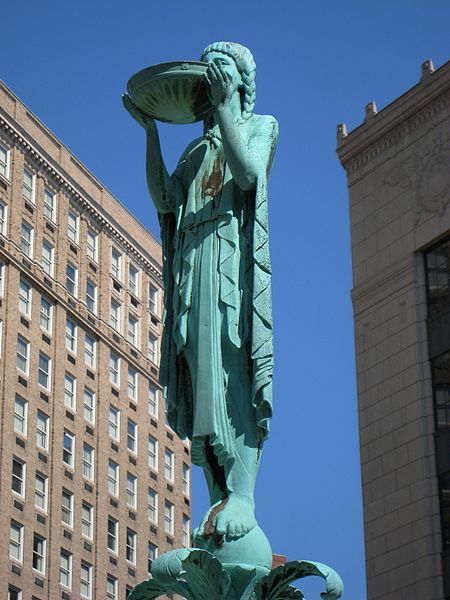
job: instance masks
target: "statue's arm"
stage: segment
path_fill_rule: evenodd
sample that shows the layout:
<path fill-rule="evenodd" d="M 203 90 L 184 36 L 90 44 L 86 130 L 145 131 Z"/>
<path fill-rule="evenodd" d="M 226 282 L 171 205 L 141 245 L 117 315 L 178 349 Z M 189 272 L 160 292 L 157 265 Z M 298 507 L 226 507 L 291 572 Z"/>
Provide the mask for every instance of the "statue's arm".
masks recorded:
<path fill-rule="evenodd" d="M 243 190 L 250 190 L 255 186 L 258 170 L 258 164 L 256 158 L 253 153 L 249 152 L 247 141 L 243 134 L 243 128 L 236 125 L 234 117 L 231 111 L 230 106 L 225 103 L 218 106 L 216 110 L 217 118 L 221 132 L 224 149 L 225 157 L 234 179 L 239 187 Z"/>
<path fill-rule="evenodd" d="M 155 120 L 144 114 L 131 100 L 126 93 L 123 97 L 123 102 L 126 109 L 130 114 L 146 131 L 146 175 L 148 188 L 152 199 L 156 208 L 159 213 L 167 213 L 175 211 L 175 203 L 177 180 L 169 175 L 163 160 L 159 136 Z"/>

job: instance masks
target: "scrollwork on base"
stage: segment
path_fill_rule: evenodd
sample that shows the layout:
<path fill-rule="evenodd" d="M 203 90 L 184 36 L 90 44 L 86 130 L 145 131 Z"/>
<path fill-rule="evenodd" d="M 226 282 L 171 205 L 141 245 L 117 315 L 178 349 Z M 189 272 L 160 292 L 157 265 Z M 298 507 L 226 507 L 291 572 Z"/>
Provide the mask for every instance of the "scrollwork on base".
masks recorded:
<path fill-rule="evenodd" d="M 301 591 L 290 585 L 293 581 L 308 576 L 319 576 L 325 580 L 326 590 L 321 595 L 322 600 L 336 600 L 343 594 L 343 582 L 336 572 L 324 564 L 303 560 L 289 562 L 274 569 L 261 577 L 261 572 L 246 565 L 235 565 L 230 569 L 226 569 L 217 558 L 205 550 L 193 549 L 184 549 L 168 552 L 157 559 L 152 568 L 152 578 L 136 586 L 129 596 L 127 600 L 152 600 L 168 593 L 173 593 L 181 596 L 187 600 L 302 600 L 304 597 Z"/>

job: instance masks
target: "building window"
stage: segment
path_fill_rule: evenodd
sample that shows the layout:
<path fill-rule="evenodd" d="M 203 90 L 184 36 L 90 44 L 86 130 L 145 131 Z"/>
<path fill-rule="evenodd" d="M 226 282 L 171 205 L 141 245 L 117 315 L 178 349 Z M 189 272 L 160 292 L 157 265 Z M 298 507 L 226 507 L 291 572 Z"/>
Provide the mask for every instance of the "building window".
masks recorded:
<path fill-rule="evenodd" d="M 190 470 L 189 466 L 185 463 L 183 463 L 182 478 L 182 488 L 183 494 L 189 497 L 190 493 Z"/>
<path fill-rule="evenodd" d="M 10 531 L 9 554 L 10 558 L 21 563 L 23 559 L 23 535 L 24 531 L 23 525 L 11 520 L 10 527 Z"/>
<path fill-rule="evenodd" d="M 78 270 L 72 263 L 71 263 L 69 261 L 66 268 L 66 285 L 67 291 L 71 294 L 76 297 L 77 295 Z"/>
<path fill-rule="evenodd" d="M 126 498 L 127 504 L 133 508 L 137 508 L 137 477 L 132 474 L 128 472 L 127 475 L 126 494 Z"/>
<path fill-rule="evenodd" d="M 54 247 L 48 241 L 44 239 L 42 243 L 42 254 L 41 263 L 43 271 L 49 276 L 53 277 L 54 265 Z"/>
<path fill-rule="evenodd" d="M 109 493 L 117 497 L 119 496 L 119 465 L 111 459 L 109 459 L 108 466 L 108 489 Z"/>
<path fill-rule="evenodd" d="M 158 340 L 153 334 L 149 333 L 148 342 L 148 357 L 152 362 L 156 364 L 158 359 L 157 350 L 157 344 Z"/>
<path fill-rule="evenodd" d="M 49 189 L 45 187 L 44 194 L 44 216 L 51 220 L 51 221 L 56 222 L 56 197 L 54 193 Z"/>
<path fill-rule="evenodd" d="M 40 314 L 40 327 L 45 331 L 50 334 L 52 333 L 52 317 L 53 305 L 48 299 L 41 295 Z"/>
<path fill-rule="evenodd" d="M 190 519 L 184 514 L 183 513 L 182 520 L 182 542 L 183 546 L 188 547 L 190 546 Z"/>
<path fill-rule="evenodd" d="M 127 425 L 127 449 L 136 454 L 137 450 L 137 433 L 138 435 L 137 425 L 132 419 L 128 418 Z"/>
<path fill-rule="evenodd" d="M 82 535 L 89 539 L 93 540 L 93 506 L 84 501 L 82 503 L 82 510 L 81 525 Z"/>
<path fill-rule="evenodd" d="M 118 594 L 117 590 L 118 586 L 118 582 L 116 578 L 110 575 L 107 576 L 106 589 L 106 599 L 109 600 L 118 600 Z"/>
<path fill-rule="evenodd" d="M 138 394 L 138 375 L 137 371 L 133 368 L 129 366 L 128 369 L 128 396 L 134 400 L 137 400 Z"/>
<path fill-rule="evenodd" d="M 152 523 L 157 524 L 158 522 L 158 493 L 150 487 L 148 490 L 148 518 Z"/>
<path fill-rule="evenodd" d="M 79 239 L 79 218 L 77 214 L 73 211 L 69 209 L 68 218 L 68 239 L 78 245 Z"/>
<path fill-rule="evenodd" d="M 137 297 L 139 296 L 139 270 L 131 264 L 129 266 L 129 289 L 130 293 L 131 293 Z"/>
<path fill-rule="evenodd" d="M 435 358 L 431 361 L 433 384 L 435 423 L 437 430 L 446 429 L 450 427 L 450 351 Z"/>
<path fill-rule="evenodd" d="M 114 248 L 112 248 L 111 253 L 111 273 L 117 280 L 121 281 L 121 254 Z"/>
<path fill-rule="evenodd" d="M 148 441 L 148 466 L 155 470 L 158 470 L 158 440 L 149 434 Z"/>
<path fill-rule="evenodd" d="M 31 317 L 32 295 L 32 287 L 28 282 L 21 278 L 19 286 L 19 310 L 24 314 L 29 317 Z"/>
<path fill-rule="evenodd" d="M 110 324 L 116 331 L 121 332 L 121 319 L 120 317 L 121 307 L 119 303 L 112 299 L 110 307 Z"/>
<path fill-rule="evenodd" d="M 80 595 L 85 598 L 92 599 L 92 566 L 84 561 L 81 561 L 80 570 Z"/>
<path fill-rule="evenodd" d="M 447 310 L 450 304 L 450 290 L 449 286 L 450 274 L 450 240 L 447 240 L 425 254 L 425 263 L 428 303 L 428 314 L 429 318 L 435 317 Z"/>
<path fill-rule="evenodd" d="M 40 473 L 36 472 L 35 477 L 35 507 L 47 513 L 48 482 L 48 478 L 44 475 Z"/>
<path fill-rule="evenodd" d="M 136 564 L 136 546 L 137 534 L 133 531 L 127 527 L 126 536 L 126 559 L 133 564 Z"/>
<path fill-rule="evenodd" d="M 84 389 L 84 419 L 91 424 L 95 424 L 95 394 L 90 388 L 86 387 Z"/>
<path fill-rule="evenodd" d="M 20 396 L 21 395 L 16 394 L 15 398 L 14 413 L 13 424 L 14 422 L 14 431 L 21 434 L 25 436 L 27 435 L 27 423 L 28 405 L 27 401 Z"/>
<path fill-rule="evenodd" d="M 114 406 L 110 405 L 109 410 L 109 435 L 114 439 L 119 441 L 120 435 L 120 413 L 119 409 L 115 408 Z"/>
<path fill-rule="evenodd" d="M 94 338 L 86 334 L 85 337 L 85 364 L 94 369 L 96 365 L 96 342 Z"/>
<path fill-rule="evenodd" d="M 23 196 L 25 200 L 31 203 L 35 203 L 35 177 L 30 170 L 26 167 L 24 167 L 23 178 Z"/>
<path fill-rule="evenodd" d="M 22 590 L 20 590 L 20 589 L 10 585 L 9 587 L 8 585 L 8 596 L 7 600 L 22 600 Z"/>
<path fill-rule="evenodd" d="M 168 501 L 166 499 L 165 504 L 165 532 L 171 535 L 174 535 L 174 505 Z"/>
<path fill-rule="evenodd" d="M 51 359 L 44 353 L 40 350 L 39 357 L 38 382 L 43 387 L 48 390 L 50 389 L 51 365 Z"/>
<path fill-rule="evenodd" d="M 64 389 L 64 402 L 66 406 L 73 410 L 77 409 L 76 408 L 76 378 L 70 374 L 66 372 L 65 374 Z"/>
<path fill-rule="evenodd" d="M 13 456 L 12 465 L 12 491 L 14 492 L 23 498 L 25 497 L 26 466 L 24 462 L 20 460 Z"/>
<path fill-rule="evenodd" d="M 63 438 L 63 463 L 73 468 L 74 466 L 75 437 L 73 434 L 67 431 L 64 431 Z"/>
<path fill-rule="evenodd" d="M 138 346 L 138 319 L 131 314 L 129 314 L 128 317 L 128 341 L 133 345 L 136 347 Z"/>
<path fill-rule="evenodd" d="M 148 544 L 148 574 L 149 572 L 150 574 L 152 565 L 156 558 L 158 558 L 158 547 L 154 544 L 150 542 Z"/>
<path fill-rule="evenodd" d="M 77 326 L 71 319 L 67 318 L 66 323 L 66 348 L 72 352 L 76 354 L 77 334 Z"/>
<path fill-rule="evenodd" d="M 442 532 L 444 550 L 450 549 L 450 471 L 449 471 L 439 476 L 438 481 L 441 500 L 441 510 Z"/>
<path fill-rule="evenodd" d="M 151 284 L 149 284 L 149 308 L 150 312 L 156 316 L 160 315 L 159 314 L 158 307 L 158 288 L 157 288 Z"/>
<path fill-rule="evenodd" d="M 60 573 L 59 578 L 60 584 L 69 589 L 71 589 L 72 585 L 72 554 L 65 550 L 61 549 L 60 556 Z"/>
<path fill-rule="evenodd" d="M 166 448 L 165 451 L 165 478 L 172 482 L 174 481 L 174 452 Z"/>
<path fill-rule="evenodd" d="M 120 359 L 118 355 L 111 351 L 110 354 L 110 382 L 118 387 L 120 384 Z"/>
<path fill-rule="evenodd" d="M 33 540 L 33 550 L 32 563 L 33 569 L 42 575 L 45 575 L 45 568 L 46 546 L 46 540 L 42 537 L 35 533 Z"/>
<path fill-rule="evenodd" d="M 96 262 L 98 261 L 98 237 L 95 231 L 88 227 L 87 234 L 87 256 Z"/>
<path fill-rule="evenodd" d="M 63 489 L 62 491 L 61 504 L 61 520 L 63 524 L 69 527 L 73 528 L 73 499 L 74 497 L 72 493 L 68 491 Z"/>
<path fill-rule="evenodd" d="M 158 416 L 158 391 L 156 387 L 149 383 L 148 396 L 148 404 L 149 414 L 157 419 Z"/>
<path fill-rule="evenodd" d="M 6 179 L 9 179 L 9 160 L 10 152 L 5 146 L 1 145 L 0 146 L 0 175 Z"/>
<path fill-rule="evenodd" d="M 48 450 L 48 441 L 49 421 L 49 417 L 41 411 L 39 409 L 37 413 L 36 434 L 36 442 L 37 446 L 43 449 Z"/>
<path fill-rule="evenodd" d="M 21 250 L 28 258 L 32 258 L 33 254 L 33 247 L 34 231 L 32 227 L 26 221 L 22 221 L 21 226 Z"/>
<path fill-rule="evenodd" d="M 107 548 L 116 553 L 118 552 L 118 529 L 119 525 L 118 521 L 113 518 L 109 516 L 108 518 L 107 533 Z"/>
<path fill-rule="evenodd" d="M 88 279 L 86 285 L 86 303 L 88 310 L 95 314 L 97 313 L 97 287 L 92 280 Z"/>
<path fill-rule="evenodd" d="M 24 338 L 20 335 L 18 335 L 17 342 L 17 351 L 16 364 L 17 368 L 26 374 L 30 373 L 29 372 L 29 351 L 30 343 Z"/>
<path fill-rule="evenodd" d="M 0 202 L 0 234 L 4 235 L 5 237 L 7 234 L 7 205 L 2 202 Z"/>
<path fill-rule="evenodd" d="M 88 479 L 92 481 L 94 480 L 94 448 L 85 442 L 83 444 L 83 451 L 82 468 L 83 476 Z"/>

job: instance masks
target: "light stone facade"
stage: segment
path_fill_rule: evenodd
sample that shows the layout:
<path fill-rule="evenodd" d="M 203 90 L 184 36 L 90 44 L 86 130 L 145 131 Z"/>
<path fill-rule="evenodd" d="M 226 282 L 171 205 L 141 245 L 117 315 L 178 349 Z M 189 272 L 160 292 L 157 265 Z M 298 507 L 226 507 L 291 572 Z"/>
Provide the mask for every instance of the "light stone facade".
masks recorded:
<path fill-rule="evenodd" d="M 166 424 L 164 403 L 158 381 L 158 355 L 162 308 L 161 244 L 134 218 L 4 84 L 0 83 L 0 529 L 0 597 L 16 600 L 94 599 L 123 600 L 127 590 L 148 577 L 149 543 L 160 552 L 188 544 L 190 516 L 190 445 L 179 440 Z M 157 464 L 149 467 L 149 442 L 157 439 Z M 149 488 L 158 494 L 156 511 L 149 510 Z M 108 538 L 108 516 L 118 522 L 116 551 L 112 524 Z M 110 302 L 121 308 L 115 319 Z M 70 322 L 77 327 L 75 341 Z"/>
<path fill-rule="evenodd" d="M 338 127 L 338 156 L 347 173 L 349 194 L 353 272 L 352 295 L 354 314 L 367 576 L 367 600 L 441 600 L 450 598 L 450 568 L 449 547 L 443 541 L 443 506 L 440 502 L 435 444 L 435 421 L 429 348 L 431 326 L 428 315 L 424 252 L 450 234 L 450 62 L 435 70 L 428 60 L 422 67 L 422 77 L 419 83 L 378 113 L 373 102 L 366 107 L 366 122 L 348 134 L 344 124 Z M 446 461 L 450 457 L 447 431 Z M 442 349 L 449 349 L 449 336 Z"/>

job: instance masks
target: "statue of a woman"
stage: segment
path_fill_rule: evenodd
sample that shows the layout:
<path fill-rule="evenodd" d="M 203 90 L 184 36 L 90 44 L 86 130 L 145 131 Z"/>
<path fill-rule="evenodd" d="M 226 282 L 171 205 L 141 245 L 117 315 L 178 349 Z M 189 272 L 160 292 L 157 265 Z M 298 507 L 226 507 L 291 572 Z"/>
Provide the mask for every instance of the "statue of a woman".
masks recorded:
<path fill-rule="evenodd" d="M 207 47 L 200 59 L 209 63 L 206 78 L 213 110 L 204 123 L 204 135 L 189 144 L 171 177 L 164 165 L 155 121 L 143 113 L 125 96 L 125 107 L 147 133 L 147 177 L 149 190 L 160 218 L 164 257 L 165 317 L 161 357 L 161 380 L 167 401 L 169 423 L 179 437 L 191 439 L 192 462 L 203 468 L 210 493 L 211 507 L 196 532 L 197 536 L 215 535 L 231 540 L 242 537 L 256 525 L 254 514 L 254 486 L 263 444 L 267 437 L 272 410 L 272 389 L 273 351 L 270 280 L 271 272 L 268 248 L 267 182 L 278 134 L 277 122 L 273 117 L 254 114 L 255 94 L 255 63 L 249 50 L 239 44 L 219 42 Z"/>

